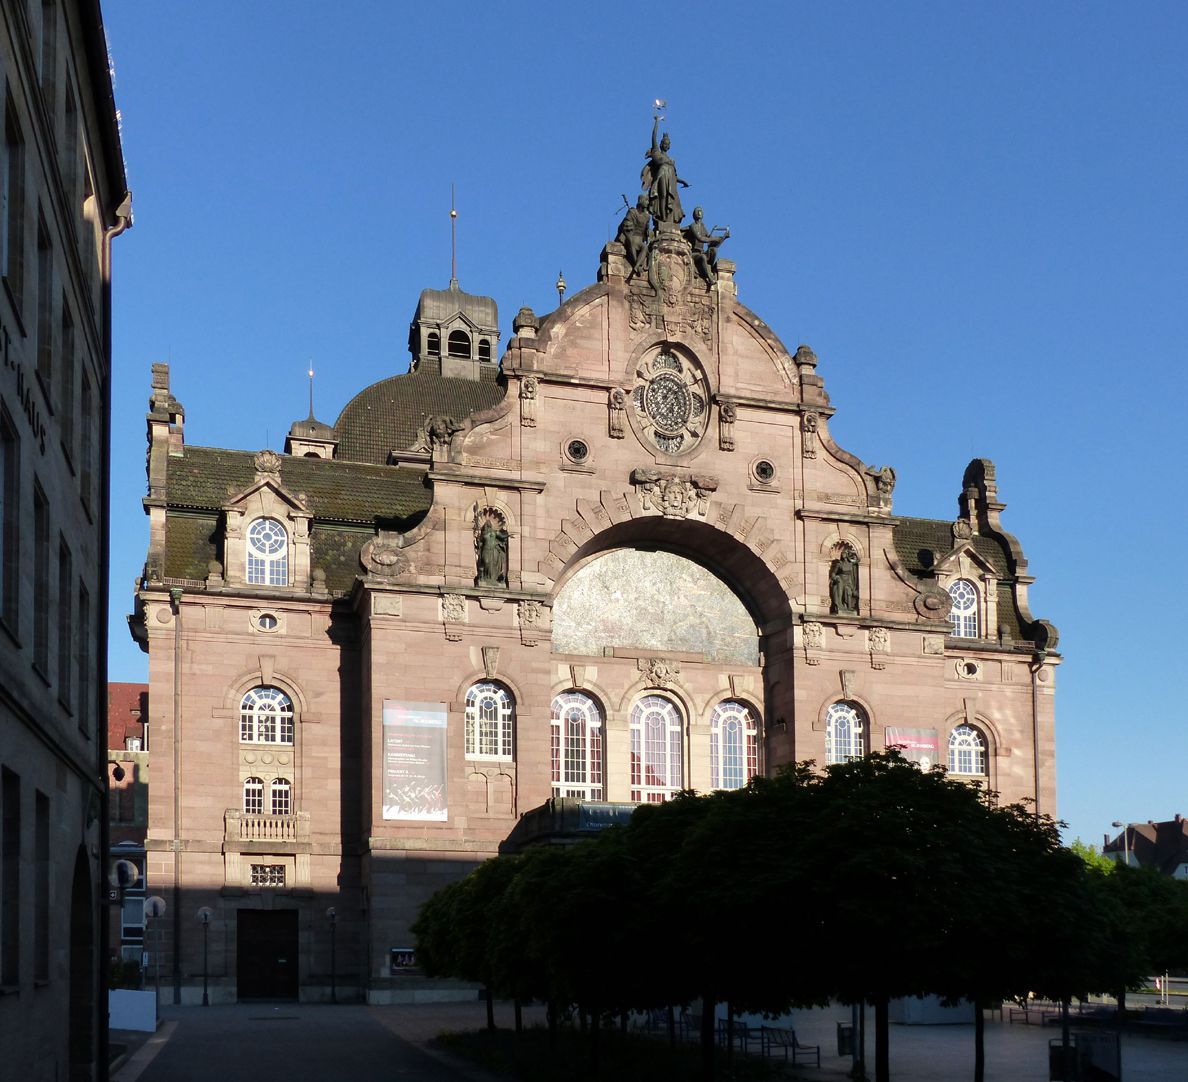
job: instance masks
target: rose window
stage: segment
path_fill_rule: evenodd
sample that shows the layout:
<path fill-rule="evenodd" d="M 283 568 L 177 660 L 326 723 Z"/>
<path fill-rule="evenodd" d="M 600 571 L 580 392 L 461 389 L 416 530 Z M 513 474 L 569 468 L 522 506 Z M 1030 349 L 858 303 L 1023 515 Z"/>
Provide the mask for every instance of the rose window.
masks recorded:
<path fill-rule="evenodd" d="M 694 447 L 704 433 L 706 426 L 708 391 L 704 377 L 692 362 L 672 353 L 660 353 L 638 367 L 632 398 L 638 420 L 646 436 L 661 452 L 677 454 Z"/>

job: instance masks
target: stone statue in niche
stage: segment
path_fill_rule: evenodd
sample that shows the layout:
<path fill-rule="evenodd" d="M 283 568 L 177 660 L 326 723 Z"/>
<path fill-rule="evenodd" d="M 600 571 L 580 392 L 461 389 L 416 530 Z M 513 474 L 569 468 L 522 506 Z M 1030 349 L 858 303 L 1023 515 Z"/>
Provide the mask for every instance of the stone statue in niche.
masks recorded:
<path fill-rule="evenodd" d="M 687 183 L 678 177 L 675 163 L 669 154 L 671 143 L 667 131 L 657 143 L 659 119 L 658 115 L 654 120 L 651 145 L 644 155 L 648 160 L 641 171 L 641 183 L 648 193 L 648 205 L 657 229 L 670 232 L 676 232 L 684 215 L 680 200 L 679 186 L 689 187 Z"/>
<path fill-rule="evenodd" d="M 624 246 L 627 258 L 632 268 L 630 278 L 647 269 L 649 221 L 650 216 L 648 196 L 640 193 L 635 207 L 629 207 L 619 226 L 615 239 Z"/>
<path fill-rule="evenodd" d="M 508 555 L 509 535 L 502 517 L 489 509 L 484 515 L 479 516 L 476 526 L 475 544 L 477 568 L 476 585 L 507 588 L 508 584 Z"/>
<path fill-rule="evenodd" d="M 694 266 L 701 278 L 711 285 L 716 283 L 718 248 L 730 235 L 729 227 L 714 227 L 708 230 L 704 224 L 704 211 L 699 205 L 693 212 L 693 222 L 682 231 L 686 241 L 690 244 Z"/>
<path fill-rule="evenodd" d="M 857 554 L 851 546 L 846 545 L 832 562 L 829 575 L 831 612 L 836 615 L 857 615 L 859 602 L 859 562 Z"/>

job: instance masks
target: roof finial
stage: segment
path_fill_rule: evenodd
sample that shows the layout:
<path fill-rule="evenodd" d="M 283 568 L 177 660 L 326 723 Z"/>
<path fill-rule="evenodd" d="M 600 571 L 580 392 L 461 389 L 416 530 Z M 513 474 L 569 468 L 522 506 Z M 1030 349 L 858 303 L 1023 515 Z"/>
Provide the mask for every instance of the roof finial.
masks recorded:
<path fill-rule="evenodd" d="M 456 269 L 456 228 L 457 212 L 455 206 L 455 186 L 451 182 L 451 206 L 450 210 L 451 228 L 451 270 L 450 289 L 457 289 L 458 285 Z"/>
<path fill-rule="evenodd" d="M 563 272 L 559 271 L 558 279 L 555 285 L 559 295 L 559 303 L 563 302 L 564 294 L 567 288 L 567 284 L 563 276 Z"/>
<path fill-rule="evenodd" d="M 314 377 L 314 371 L 312 365 L 312 359 L 310 359 L 308 368 L 309 390 L 309 419 L 314 420 L 314 415 L 313 393 Z"/>

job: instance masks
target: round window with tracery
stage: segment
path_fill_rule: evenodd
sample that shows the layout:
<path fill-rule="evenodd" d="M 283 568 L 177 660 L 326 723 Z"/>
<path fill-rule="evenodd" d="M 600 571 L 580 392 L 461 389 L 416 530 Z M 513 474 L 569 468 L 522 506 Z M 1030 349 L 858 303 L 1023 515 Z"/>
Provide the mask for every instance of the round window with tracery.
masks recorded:
<path fill-rule="evenodd" d="M 669 454 L 679 454 L 694 448 L 706 430 L 708 390 L 704 376 L 693 362 L 675 353 L 661 352 L 639 364 L 632 396 L 637 419 L 645 435 L 660 450 Z"/>

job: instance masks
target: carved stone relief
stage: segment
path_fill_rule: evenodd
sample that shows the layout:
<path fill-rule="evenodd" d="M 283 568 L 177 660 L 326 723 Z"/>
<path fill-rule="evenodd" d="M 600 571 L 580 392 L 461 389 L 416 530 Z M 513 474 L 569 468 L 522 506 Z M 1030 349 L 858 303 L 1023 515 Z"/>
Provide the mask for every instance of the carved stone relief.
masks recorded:
<path fill-rule="evenodd" d="M 680 672 L 680 666 L 678 662 L 657 658 L 645 658 L 638 661 L 638 667 L 643 676 L 645 683 L 661 687 L 668 687 L 675 683 Z"/>
<path fill-rule="evenodd" d="M 872 669 L 886 669 L 885 655 L 890 654 L 890 635 L 888 629 L 884 627 L 874 627 L 868 630 L 868 646 L 871 657 Z"/>
<path fill-rule="evenodd" d="M 446 638 L 451 641 L 459 641 L 461 637 L 461 625 L 467 622 L 467 609 L 465 596 L 455 594 L 444 594 L 441 599 L 441 616 L 445 626 Z"/>
<path fill-rule="evenodd" d="M 523 427 L 536 427 L 537 415 L 538 381 L 536 377 L 528 376 L 521 381 L 519 396 L 521 411 L 521 423 Z"/>
<path fill-rule="evenodd" d="M 734 428 L 737 416 L 737 408 L 733 403 L 725 402 L 719 406 L 719 448 L 724 451 L 735 451 L 735 443 Z"/>
<path fill-rule="evenodd" d="M 631 475 L 631 481 L 635 485 L 644 510 L 658 510 L 664 517 L 684 519 L 694 512 L 703 516 L 707 513 L 709 499 L 718 487 L 718 479 L 702 475 L 691 475 L 687 478 L 663 474 L 657 470 L 649 468 L 636 468 Z"/>
<path fill-rule="evenodd" d="M 816 654 L 823 649 L 824 639 L 824 626 L 818 622 L 806 622 L 803 626 L 803 643 L 807 665 L 820 665 L 820 657 Z"/>
<path fill-rule="evenodd" d="M 625 413 L 627 398 L 626 393 L 620 388 L 611 388 L 608 398 L 609 422 L 609 436 L 613 439 L 623 439 L 625 434 Z"/>
<path fill-rule="evenodd" d="M 801 415 L 801 423 L 803 456 L 807 459 L 815 459 L 817 455 L 817 434 L 819 423 L 819 414 L 813 410 L 808 410 Z"/>

